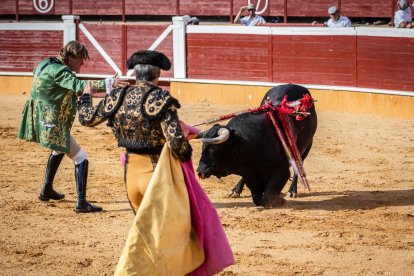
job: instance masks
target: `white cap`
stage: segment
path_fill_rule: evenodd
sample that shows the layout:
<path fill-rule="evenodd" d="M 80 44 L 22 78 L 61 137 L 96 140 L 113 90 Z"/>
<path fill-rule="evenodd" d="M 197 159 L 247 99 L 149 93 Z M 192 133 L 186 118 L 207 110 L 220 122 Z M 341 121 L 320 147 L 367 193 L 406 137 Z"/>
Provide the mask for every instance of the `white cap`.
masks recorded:
<path fill-rule="evenodd" d="M 328 10 L 328 14 L 331 14 L 329 15 L 336 13 L 337 11 L 338 10 L 336 6 L 331 6 Z"/>
<path fill-rule="evenodd" d="M 247 10 L 251 10 L 252 9 L 256 10 L 256 8 L 255 4 L 252 3 L 248 4 L 247 9 Z"/>

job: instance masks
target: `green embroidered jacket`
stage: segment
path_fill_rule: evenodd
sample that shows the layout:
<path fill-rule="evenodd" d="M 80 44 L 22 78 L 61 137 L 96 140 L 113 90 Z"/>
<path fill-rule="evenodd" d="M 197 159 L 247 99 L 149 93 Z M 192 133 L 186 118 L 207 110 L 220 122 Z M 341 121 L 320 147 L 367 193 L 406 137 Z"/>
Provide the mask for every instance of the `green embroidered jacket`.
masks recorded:
<path fill-rule="evenodd" d="M 70 132 L 77 110 L 77 97 L 82 94 L 87 82 L 86 80 L 79 80 L 69 67 L 56 58 L 48 58 L 41 61 L 37 67 L 33 71 L 34 77 L 32 83 L 30 96 L 26 103 L 23 111 L 17 138 L 38 143 L 42 146 L 54 150 L 62 152 L 69 152 L 70 146 Z M 93 83 L 94 88 L 103 91 L 105 86 L 104 81 L 100 80 Z"/>

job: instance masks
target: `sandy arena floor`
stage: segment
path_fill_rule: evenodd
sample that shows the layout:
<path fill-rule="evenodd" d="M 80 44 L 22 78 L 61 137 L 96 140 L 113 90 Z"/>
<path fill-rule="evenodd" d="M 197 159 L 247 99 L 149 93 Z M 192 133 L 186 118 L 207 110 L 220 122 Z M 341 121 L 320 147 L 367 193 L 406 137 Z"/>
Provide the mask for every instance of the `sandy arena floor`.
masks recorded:
<path fill-rule="evenodd" d="M 216 207 L 238 262 L 219 275 L 414 275 L 414 120 L 389 118 L 344 113 L 318 112 L 319 125 L 313 147 L 305 164 L 312 192 L 299 188 L 300 198 L 290 199 L 282 208 L 270 209 L 257 208 L 252 202 L 249 191 L 245 190 L 240 199 L 227 198 L 227 194 L 239 178 L 232 176 L 219 180 L 213 177 L 200 182 Z M 106 209 L 103 213 L 78 215 L 73 211 L 76 197 L 73 165 L 67 157 L 63 160 L 55 181 L 57 190 L 66 194 L 66 199 L 61 202 L 47 203 L 39 202 L 37 198 L 42 181 L 49 151 L 35 144 L 19 141 L 16 137 L 22 109 L 28 95 L 6 95 L 0 93 L 0 274 L 5 275 L 112 275 L 133 218 L 126 196 L 123 180 L 123 169 L 119 161 L 120 154 L 110 129 L 103 125 L 93 129 L 83 127 L 76 121 L 72 133 L 88 154 L 90 162 L 90 174 L 88 186 L 88 198 Z M 214 116 L 240 110 L 241 106 L 219 106 L 202 103 L 182 107 L 180 117 L 192 124 Z M 200 155 L 201 143 L 192 141 L 194 152 L 193 160 L 197 165 Z"/>

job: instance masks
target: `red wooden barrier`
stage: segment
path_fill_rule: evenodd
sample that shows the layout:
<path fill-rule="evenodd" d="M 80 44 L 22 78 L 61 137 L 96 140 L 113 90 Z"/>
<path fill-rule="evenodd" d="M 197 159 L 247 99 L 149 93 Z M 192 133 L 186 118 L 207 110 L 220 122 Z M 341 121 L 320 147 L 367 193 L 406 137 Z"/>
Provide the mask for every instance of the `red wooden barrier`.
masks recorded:
<path fill-rule="evenodd" d="M 122 67 L 124 63 L 122 59 L 123 56 L 129 57 L 133 53 L 139 50 L 144 50 L 149 48 L 152 44 L 163 32 L 169 25 L 167 24 L 147 24 L 143 25 L 133 24 L 126 24 L 126 55 L 123 55 L 122 36 L 122 24 L 115 24 L 83 23 L 87 29 L 120 69 L 124 71 Z M 78 41 L 87 47 L 91 59 L 81 68 L 81 73 L 86 74 L 114 74 L 114 70 L 110 66 L 95 48 L 85 35 L 80 30 L 78 33 Z M 172 55 L 172 35 L 170 34 L 156 49 L 165 53 L 173 62 Z M 171 70 L 162 74 L 163 77 L 172 77 L 173 68 Z"/>
<path fill-rule="evenodd" d="M 287 0 L 287 16 L 304 17 L 329 17 L 327 10 L 331 6 L 335 4 L 338 5 L 338 0 L 315 0 L 311 1 L 293 0 Z"/>
<path fill-rule="evenodd" d="M 131 24 L 127 26 L 127 57 L 128 57 L 138 50 L 144 50 L 149 48 L 153 43 L 164 31 L 168 26 L 168 24 L 161 24 L 145 25 Z M 171 32 L 156 49 L 157 50 L 163 52 L 171 61 L 173 63 L 172 35 Z M 162 77 L 173 77 L 173 66 L 168 72 L 162 71 Z"/>
<path fill-rule="evenodd" d="M 380 37 L 358 37 L 358 63 L 357 67 L 358 73 L 358 85 L 362 87 L 373 87 L 385 89 L 403 90 L 414 91 L 414 80 L 411 76 L 411 72 L 414 67 L 414 52 L 411 50 L 414 49 L 414 38 Z"/>
<path fill-rule="evenodd" d="M 7 72 L 32 72 L 35 66 L 44 58 L 57 56 L 62 45 L 63 31 L 0 31 L 1 42 L 0 61 L 0 71 Z"/>
<path fill-rule="evenodd" d="M 355 84 L 354 75 L 355 61 L 353 58 L 354 49 L 353 36 L 299 36 L 277 35 L 273 37 L 273 82 L 287 82 L 309 84 L 352 86 Z"/>
<path fill-rule="evenodd" d="M 414 81 L 409 75 L 414 67 L 414 39 L 408 30 L 365 28 L 333 30 L 325 28 L 295 28 L 291 30 L 284 28 L 255 27 L 256 28 L 204 26 L 187 34 L 187 78 L 199 79 L 276 82 L 348 86 L 407 91 L 414 91 Z M 56 56 L 63 43 L 63 31 L 12 31 L 0 31 L 2 50 L 0 54 L 0 72 L 30 72 L 43 57 Z M 136 51 L 149 48 L 166 29 L 169 24 L 95 23 L 84 23 L 84 25 L 120 69 L 124 72 L 125 59 Z M 82 31 L 78 31 L 78 40 L 87 46 L 91 58 L 80 71 L 84 74 L 114 74 L 114 70 L 98 52 Z M 172 37 L 171 32 L 167 37 L 156 49 L 165 53 L 173 62 Z M 163 73 L 162 77 L 173 77 L 173 70 Z M 203 30 L 210 33 L 197 33 Z M 124 36 L 126 44 L 121 43 Z M 218 33 L 224 31 L 233 33 Z"/>
<path fill-rule="evenodd" d="M 238 13 L 240 7 L 247 5 L 247 0 L 155 0 L 147 1 L 125 0 L 104 0 L 96 1 L 74 0 L 54 0 L 54 9 L 50 13 L 58 15 L 68 14 L 89 15 L 123 15 L 122 9 L 124 4 L 126 15 L 182 15 L 186 14 L 198 16 L 228 16 L 231 18 Z M 324 17 L 328 18 L 327 10 L 330 5 L 337 5 L 341 10 L 343 15 L 350 17 L 392 17 L 394 13 L 396 0 L 368 0 L 364 1 L 356 0 L 315 0 L 311 1 L 295 0 L 269 0 L 267 9 L 261 15 L 270 17 L 279 16 L 283 16 L 286 23 L 288 17 Z M 3 0 L 0 6 L 0 14 L 12 14 L 20 15 L 40 14 L 33 7 L 33 0 Z M 261 10 L 266 1 L 262 0 L 257 10 Z M 258 1 L 251 1 L 254 3 Z"/>
<path fill-rule="evenodd" d="M 151 0 L 147 1 L 125 0 L 126 10 L 126 14 L 131 15 L 176 15 L 176 8 L 177 0 Z"/>
<path fill-rule="evenodd" d="M 118 15 L 122 14 L 122 0 L 104 0 L 94 1 L 76 0 L 72 0 L 72 13 L 78 15 L 114 15 Z"/>
<path fill-rule="evenodd" d="M 362 1 L 360 0 L 341 0 L 341 13 L 348 17 L 391 17 L 395 11 L 390 9 L 393 1 L 389 1 L 367 0 Z"/>
<path fill-rule="evenodd" d="M 407 91 L 414 91 L 414 81 L 409 74 L 414 66 L 414 38 L 410 37 L 388 37 L 356 35 L 302 35 L 270 35 L 203 33 L 187 33 L 187 77 L 195 79 L 229 80 L 240 81 L 266 81 L 280 83 L 294 83 L 324 85 L 347 86 Z"/>
<path fill-rule="evenodd" d="M 0 14 L 15 14 L 16 12 L 16 0 L 3 0 L 0 6 Z"/>
<path fill-rule="evenodd" d="M 83 23 L 87 29 L 93 36 L 96 40 L 113 60 L 118 67 L 121 68 L 122 61 L 121 60 L 122 53 L 121 34 L 122 34 L 121 29 L 122 28 L 120 24 L 110 24 L 88 23 Z M 113 74 L 114 70 L 110 66 L 99 53 L 84 34 L 80 31 L 77 39 L 80 43 L 84 44 L 87 48 L 90 56 L 90 60 L 86 62 L 82 68 L 80 73 L 107 74 Z"/>
<path fill-rule="evenodd" d="M 187 73 L 190 78 L 232 80 L 245 80 L 268 81 L 268 48 L 266 36 L 257 35 L 215 34 L 192 34 L 187 36 Z"/>

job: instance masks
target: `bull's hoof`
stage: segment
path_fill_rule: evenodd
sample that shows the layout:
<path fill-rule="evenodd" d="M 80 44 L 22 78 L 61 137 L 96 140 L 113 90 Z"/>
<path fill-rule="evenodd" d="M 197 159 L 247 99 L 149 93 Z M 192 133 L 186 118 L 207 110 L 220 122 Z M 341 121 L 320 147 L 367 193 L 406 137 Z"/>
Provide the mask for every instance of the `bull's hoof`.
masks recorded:
<path fill-rule="evenodd" d="M 285 198 L 283 196 L 279 195 L 271 198 L 268 198 L 265 200 L 264 201 L 263 207 L 267 209 L 274 208 L 282 206 L 287 202 Z"/>
<path fill-rule="evenodd" d="M 235 191 L 231 191 L 228 195 L 228 197 L 233 198 L 239 198 L 241 197 L 241 193 L 239 193 Z"/>
<path fill-rule="evenodd" d="M 288 197 L 293 198 L 297 198 L 297 193 L 288 192 L 287 196 L 288 194 Z"/>

